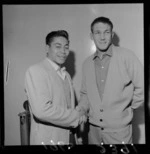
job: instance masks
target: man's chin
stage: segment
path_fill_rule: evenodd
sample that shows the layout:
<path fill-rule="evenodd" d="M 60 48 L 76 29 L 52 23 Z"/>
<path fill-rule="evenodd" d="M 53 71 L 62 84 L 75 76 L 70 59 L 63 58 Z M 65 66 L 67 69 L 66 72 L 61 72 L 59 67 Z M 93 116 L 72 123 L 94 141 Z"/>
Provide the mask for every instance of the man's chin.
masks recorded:
<path fill-rule="evenodd" d="M 101 53 L 102 52 L 106 52 L 108 48 L 100 48 Z"/>
<path fill-rule="evenodd" d="M 58 64 L 60 65 L 62 65 L 66 62 L 64 61 L 59 61 Z"/>
<path fill-rule="evenodd" d="M 109 46 L 104 46 L 106 47 L 100 47 L 99 50 L 103 52 L 106 52 L 108 50 Z"/>

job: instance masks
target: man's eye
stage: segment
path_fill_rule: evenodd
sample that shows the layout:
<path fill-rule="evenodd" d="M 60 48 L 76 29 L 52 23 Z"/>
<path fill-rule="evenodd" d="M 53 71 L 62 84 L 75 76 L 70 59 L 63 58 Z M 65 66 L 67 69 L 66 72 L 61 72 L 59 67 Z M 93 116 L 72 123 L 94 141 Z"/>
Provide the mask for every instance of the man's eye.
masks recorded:
<path fill-rule="evenodd" d="M 70 49 L 68 48 L 70 47 L 65 47 L 66 50 Z"/>
<path fill-rule="evenodd" d="M 56 46 L 56 48 L 61 48 L 61 46 Z"/>
<path fill-rule="evenodd" d="M 94 34 L 100 34 L 100 32 L 94 32 Z"/>

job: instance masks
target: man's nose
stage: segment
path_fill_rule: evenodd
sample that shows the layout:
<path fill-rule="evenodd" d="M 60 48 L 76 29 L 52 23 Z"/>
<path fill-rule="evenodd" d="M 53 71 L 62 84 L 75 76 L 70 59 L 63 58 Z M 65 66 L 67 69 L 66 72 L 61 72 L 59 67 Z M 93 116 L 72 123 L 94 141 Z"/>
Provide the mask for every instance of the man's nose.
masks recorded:
<path fill-rule="evenodd" d="M 100 39 L 105 39 L 105 35 L 103 34 L 101 34 L 100 37 Z"/>
<path fill-rule="evenodd" d="M 66 49 L 64 48 L 63 48 L 60 50 L 62 51 L 60 52 L 65 54 L 66 53 Z"/>

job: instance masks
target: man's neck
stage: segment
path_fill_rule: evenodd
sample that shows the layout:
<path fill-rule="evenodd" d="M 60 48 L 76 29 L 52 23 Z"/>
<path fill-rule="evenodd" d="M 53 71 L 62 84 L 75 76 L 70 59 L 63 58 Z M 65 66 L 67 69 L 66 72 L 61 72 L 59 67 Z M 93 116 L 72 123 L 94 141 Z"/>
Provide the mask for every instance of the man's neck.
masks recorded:
<path fill-rule="evenodd" d="M 103 55 L 108 54 L 108 55 L 112 55 L 112 45 L 111 45 L 105 50 L 101 50 L 97 49 L 97 51 L 96 51 L 98 56 L 99 56 L 100 59 L 104 58 L 103 57 Z"/>
<path fill-rule="evenodd" d="M 105 50 L 103 50 L 97 49 L 97 51 L 99 55 L 100 56 L 104 56 L 102 55 L 106 53 L 109 52 L 110 49 L 111 51 L 110 47 L 111 49 L 111 45 Z"/>

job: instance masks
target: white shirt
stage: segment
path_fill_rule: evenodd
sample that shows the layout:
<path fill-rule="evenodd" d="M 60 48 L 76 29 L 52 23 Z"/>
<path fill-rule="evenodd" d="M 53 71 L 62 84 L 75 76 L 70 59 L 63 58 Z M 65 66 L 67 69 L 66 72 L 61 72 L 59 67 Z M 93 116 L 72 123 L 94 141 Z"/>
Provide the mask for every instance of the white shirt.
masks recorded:
<path fill-rule="evenodd" d="M 58 65 L 48 58 L 46 58 L 52 66 L 56 71 L 59 76 L 64 80 L 66 76 L 66 70 L 65 72 L 66 68 L 64 67 L 60 68 Z"/>

